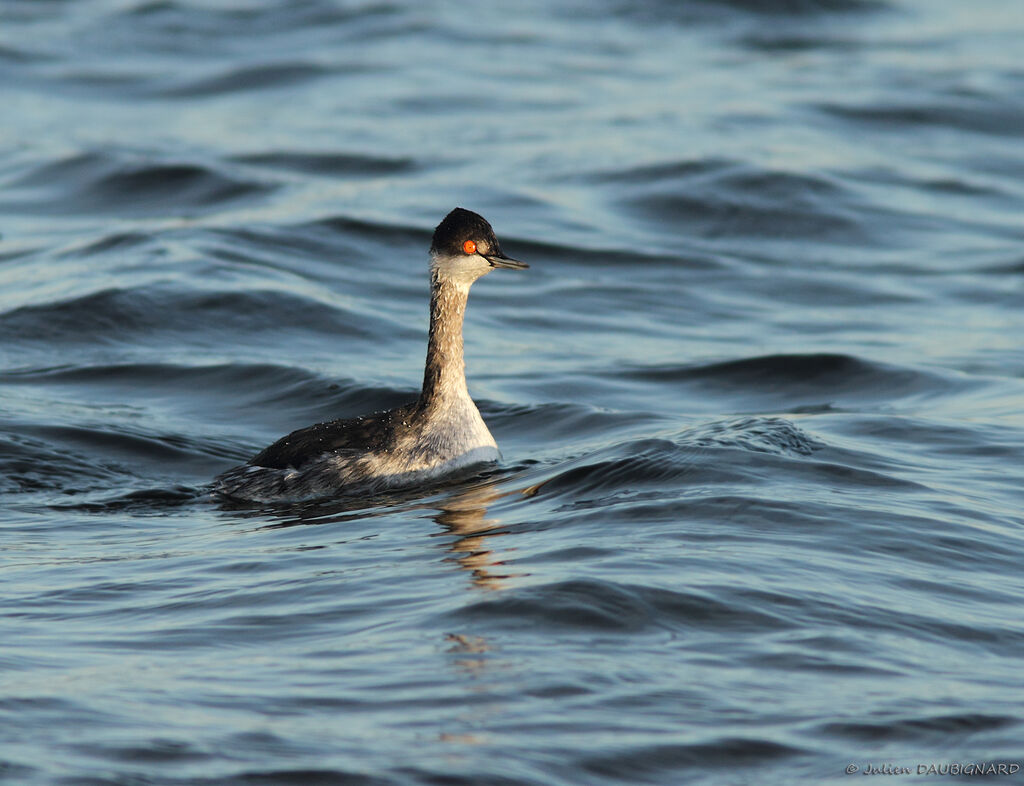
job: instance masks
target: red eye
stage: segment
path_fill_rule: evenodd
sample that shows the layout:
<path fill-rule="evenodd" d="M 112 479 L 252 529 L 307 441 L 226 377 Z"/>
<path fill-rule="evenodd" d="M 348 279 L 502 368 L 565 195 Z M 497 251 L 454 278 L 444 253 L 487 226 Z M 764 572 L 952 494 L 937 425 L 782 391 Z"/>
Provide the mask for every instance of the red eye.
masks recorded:
<path fill-rule="evenodd" d="M 472 254 L 476 252 L 477 248 L 476 243 L 472 240 L 467 240 L 462 244 L 463 251 L 467 254 Z"/>

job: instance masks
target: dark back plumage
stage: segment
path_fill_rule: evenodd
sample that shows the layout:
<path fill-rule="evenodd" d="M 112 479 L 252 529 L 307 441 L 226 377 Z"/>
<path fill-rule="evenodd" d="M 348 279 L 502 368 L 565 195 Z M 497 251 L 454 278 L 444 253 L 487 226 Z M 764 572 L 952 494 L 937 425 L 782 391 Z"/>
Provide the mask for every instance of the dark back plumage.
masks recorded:
<path fill-rule="evenodd" d="M 316 461 L 325 454 L 335 452 L 360 454 L 387 449 L 394 442 L 396 426 L 405 422 L 411 415 L 414 405 L 410 404 L 393 410 L 378 412 L 357 418 L 321 423 L 295 431 L 266 448 L 250 460 L 249 464 L 261 467 L 285 469 L 299 469 Z"/>

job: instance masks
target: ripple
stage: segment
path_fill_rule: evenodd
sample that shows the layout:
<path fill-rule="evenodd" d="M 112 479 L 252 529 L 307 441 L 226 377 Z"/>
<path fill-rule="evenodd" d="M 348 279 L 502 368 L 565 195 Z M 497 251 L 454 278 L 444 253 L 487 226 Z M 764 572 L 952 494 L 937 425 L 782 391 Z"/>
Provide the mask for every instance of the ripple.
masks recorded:
<path fill-rule="evenodd" d="M 189 786 L 334 786 L 339 783 L 348 786 L 396 786 L 401 782 L 395 779 L 375 776 L 355 770 L 336 768 L 309 769 L 293 768 L 250 770 L 240 774 L 213 778 L 190 778 L 188 782 Z M 459 784 L 457 779 L 446 780 L 447 783 Z M 500 780 L 495 782 L 498 786 L 502 786 Z"/>
<path fill-rule="evenodd" d="M 356 177 L 390 175 L 407 173 L 418 169 L 415 160 L 407 157 L 383 157 L 364 154 L 267 152 L 266 152 L 236 156 L 230 159 L 238 163 L 275 169 L 282 169 L 307 174 L 337 177 Z"/>
<path fill-rule="evenodd" d="M 764 739 L 752 737 L 720 737 L 706 742 L 667 744 L 624 748 L 584 758 L 579 763 L 580 768 L 595 776 L 620 779 L 632 783 L 658 783 L 663 782 L 654 776 L 668 772 L 678 773 L 680 768 L 693 767 L 715 770 L 753 767 L 784 759 L 797 757 L 806 754 L 804 750 Z"/>
<path fill-rule="evenodd" d="M 621 201 L 622 205 L 639 219 L 677 230 L 681 223 L 690 233 L 710 238 L 723 236 L 774 239 L 801 238 L 804 242 L 815 241 L 863 245 L 873 241 L 868 224 L 858 215 L 865 211 L 858 199 L 838 181 L 825 176 L 766 170 L 746 164 L 722 160 L 672 162 L 611 173 L 602 176 L 630 185 Z"/>
<path fill-rule="evenodd" d="M 847 355 L 812 354 L 760 356 L 693 366 L 669 366 L 625 369 L 617 373 L 620 378 L 646 381 L 668 386 L 693 385 L 742 395 L 764 406 L 766 402 L 782 402 L 793 411 L 804 409 L 814 401 L 820 409 L 828 403 L 841 402 L 845 404 L 889 403 L 914 396 L 936 396 L 964 390 L 976 384 L 938 371 L 891 365 Z"/>
<path fill-rule="evenodd" d="M 201 750 L 198 746 L 188 742 L 158 738 L 134 745 L 82 746 L 81 751 L 104 758 L 135 763 L 170 764 L 182 762 L 200 762 L 209 760 L 214 756 L 208 751 Z"/>
<path fill-rule="evenodd" d="M 234 334 L 254 336 L 260 333 L 271 333 L 282 338 L 290 332 L 328 333 L 336 336 L 367 337 L 374 334 L 371 317 L 349 313 L 335 306 L 316 302 L 306 297 L 281 291 L 211 292 L 183 290 L 165 284 L 125 289 L 107 289 L 67 300 L 20 307 L 0 314 L 0 329 L 23 336 L 23 343 L 61 340 L 71 344 L 106 344 L 135 343 L 144 335 L 191 333 L 201 328 L 207 340 L 215 344 Z"/>
<path fill-rule="evenodd" d="M 927 744 L 941 744 L 951 736 L 966 736 L 983 731 L 1004 729 L 1020 725 L 1020 720 L 1013 716 L 969 713 L 897 718 L 887 721 L 827 723 L 821 726 L 821 732 L 828 736 L 835 736 L 863 742 L 890 742 L 894 740 Z"/>
<path fill-rule="evenodd" d="M 99 463 L 87 453 L 71 450 L 65 445 L 54 444 L 48 440 L 25 433 L 17 433 L 12 426 L 5 424 L 0 429 L 0 491 L 6 494 L 43 494 L 47 493 L 70 494 L 110 487 L 118 473 L 116 469 Z"/>
<path fill-rule="evenodd" d="M 392 16 L 398 12 L 399 7 L 388 3 L 357 3 L 350 6 L 342 6 L 323 0 L 307 0 L 303 3 L 269 2 L 256 6 L 198 6 L 177 0 L 142 0 L 119 9 L 113 17 L 137 30 L 140 24 L 146 32 L 170 39 L 196 37 L 216 39 L 224 35 L 225 29 L 230 30 L 237 36 L 251 36 L 259 38 L 269 34 L 280 34 L 314 28 L 354 26 L 365 32 L 358 24 L 361 20 Z"/>
<path fill-rule="evenodd" d="M 617 490 L 682 484 L 700 486 L 757 477 L 756 461 L 741 465 L 719 456 L 725 451 L 738 450 L 770 456 L 804 458 L 824 447 L 823 443 L 807 434 L 792 423 L 781 418 L 743 418 L 697 425 L 684 430 L 672 439 L 650 439 L 630 440 L 571 461 L 554 476 L 532 487 L 530 493 L 581 495 L 602 492 L 608 498 Z"/>
<path fill-rule="evenodd" d="M 742 418 L 703 424 L 686 431 L 683 438 L 688 442 L 703 447 L 715 446 L 736 447 L 755 452 L 794 456 L 807 456 L 825 447 L 824 443 L 811 436 L 788 420 L 774 418 Z"/>
<path fill-rule="evenodd" d="M 0 63 L 27 64 L 47 61 L 50 58 L 44 53 L 23 48 L 14 47 L 7 43 L 0 45 Z"/>
<path fill-rule="evenodd" d="M 248 418 L 258 418 L 264 427 L 282 429 L 407 403 L 416 393 L 407 389 L 333 380 L 300 368 L 274 364 L 238 363 L 191 366 L 168 363 L 127 363 L 44 369 L 27 369 L 0 376 L 0 383 L 11 386 L 27 386 L 39 398 L 41 391 L 59 392 L 61 388 L 72 388 L 72 397 L 84 401 L 103 400 L 129 393 L 136 402 L 155 401 L 183 407 L 196 418 L 243 422 Z M 201 443 L 201 450 L 209 455 L 247 458 L 250 450 L 227 444 L 220 450 L 213 437 Z M 197 446 L 194 435 L 186 438 L 193 449 Z"/>
<path fill-rule="evenodd" d="M 293 86 L 322 78 L 333 71 L 321 65 L 299 61 L 257 65 L 230 69 L 225 72 L 159 90 L 160 95 L 170 98 L 202 97 Z"/>
<path fill-rule="evenodd" d="M 99 514 L 122 513 L 142 516 L 147 515 L 163 516 L 176 507 L 194 503 L 200 496 L 201 490 L 193 487 L 178 486 L 174 487 L 145 489 L 99 500 L 91 500 L 49 505 L 50 510 Z"/>
<path fill-rule="evenodd" d="M 644 0 L 616 8 L 616 14 L 648 21 L 687 23 L 697 20 L 702 21 L 720 20 L 724 14 L 739 12 L 752 14 L 764 18 L 777 18 L 781 19 L 814 17 L 826 14 L 846 14 L 881 10 L 891 5 L 885 0 L 696 0 L 683 3 L 666 0 Z"/>
<path fill-rule="evenodd" d="M 975 133 L 1014 138 L 1024 135 L 1024 108 L 977 97 L 972 99 L 961 97 L 955 102 L 906 104 L 890 106 L 825 103 L 817 107 L 824 113 L 843 120 L 855 122 L 880 130 L 896 133 L 900 130 L 930 128 L 949 131 L 953 129 Z"/>
<path fill-rule="evenodd" d="M 272 184 L 236 178 L 208 166 L 193 163 L 146 161 L 113 154 L 82 153 L 44 164 L 10 182 L 8 189 L 20 198 L 0 204 L 0 208 L 19 213 L 29 212 L 85 214 L 102 213 L 149 216 L 169 213 L 173 215 L 205 210 L 265 194 L 274 188 Z"/>
<path fill-rule="evenodd" d="M 577 579 L 517 590 L 492 599 L 471 604 L 449 614 L 453 620 L 463 624 L 486 620 L 489 625 L 575 630 L 608 631 L 647 631 L 659 629 L 740 630 L 745 631 L 776 630 L 786 625 L 783 619 L 750 605 L 725 602 L 696 591 L 675 591 L 648 586 L 628 585 L 609 581 Z"/>

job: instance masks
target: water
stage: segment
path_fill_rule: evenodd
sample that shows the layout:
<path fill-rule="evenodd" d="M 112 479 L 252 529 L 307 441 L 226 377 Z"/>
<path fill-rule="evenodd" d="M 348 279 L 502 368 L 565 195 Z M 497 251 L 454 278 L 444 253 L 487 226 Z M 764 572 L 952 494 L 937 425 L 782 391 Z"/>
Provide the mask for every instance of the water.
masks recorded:
<path fill-rule="evenodd" d="M 847 784 L 846 767 L 910 768 L 913 783 L 920 765 L 1023 764 L 1024 640 L 1024 224 L 1024 14 L 1015 3 L 936 0 L 522 1 L 513 10 L 438 2 L 13 0 L 0 7 L 0 605 L 0 782 L 16 784 Z M 421 380 L 427 312 L 426 251 L 433 226 L 456 204 L 482 212 L 528 272 L 493 274 L 473 287 L 467 321 L 469 385 L 506 456 L 503 466 L 474 479 L 404 494 L 302 507 L 230 507 L 204 495 L 211 478 L 294 428 L 409 401 Z"/>

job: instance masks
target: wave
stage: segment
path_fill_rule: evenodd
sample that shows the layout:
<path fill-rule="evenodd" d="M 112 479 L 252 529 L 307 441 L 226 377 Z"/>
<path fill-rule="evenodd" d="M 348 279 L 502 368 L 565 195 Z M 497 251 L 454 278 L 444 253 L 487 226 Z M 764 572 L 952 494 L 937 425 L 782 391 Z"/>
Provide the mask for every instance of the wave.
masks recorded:
<path fill-rule="evenodd" d="M 760 478 L 769 472 L 768 467 L 777 463 L 772 457 L 802 461 L 827 445 L 781 417 L 760 418 L 749 417 L 699 424 L 675 433 L 669 438 L 648 437 L 629 440 L 561 462 L 549 477 L 531 486 L 526 492 L 531 496 L 555 496 L 594 500 L 594 494 L 605 500 L 614 499 L 617 493 L 627 492 L 634 496 L 639 489 L 657 489 L 675 499 L 681 486 L 704 489 L 734 483 L 761 483 Z M 735 453 L 749 453 L 763 457 L 737 460 Z"/>
<path fill-rule="evenodd" d="M 924 127 L 963 131 L 981 134 L 1017 138 L 1024 134 L 1024 106 L 1007 104 L 1004 97 L 997 98 L 959 96 L 944 102 L 922 103 L 911 103 L 890 106 L 825 103 L 819 105 L 819 111 L 847 122 L 852 122 L 895 133 L 905 133 L 909 129 L 919 130 Z"/>
<path fill-rule="evenodd" d="M 0 492 L 6 495 L 27 494 L 31 495 L 68 494 L 106 489 L 115 483 L 119 472 L 115 469 L 96 462 L 89 453 L 71 450 L 65 445 L 55 444 L 45 439 L 18 432 L 5 424 L 0 435 Z"/>
<path fill-rule="evenodd" d="M 317 64 L 298 61 L 256 65 L 232 68 L 224 72 L 163 88 L 158 91 L 159 95 L 168 98 L 179 98 L 200 97 L 292 86 L 325 77 L 333 70 Z"/>
<path fill-rule="evenodd" d="M 390 408 L 407 402 L 417 394 L 414 390 L 330 379 L 301 368 L 283 365 L 234 363 L 193 366 L 165 363 L 127 363 L 14 371 L 0 375 L 0 383 L 11 389 L 23 385 L 33 390 L 72 387 L 80 390 L 74 395 L 84 401 L 129 394 L 136 402 L 157 401 L 174 410 L 219 421 L 234 416 L 240 424 L 247 418 L 258 416 L 270 420 L 266 427 L 290 428 L 332 418 L 357 415 L 373 409 Z M 231 453 L 219 453 L 211 441 L 204 449 L 212 455 L 235 455 Z"/>
<path fill-rule="evenodd" d="M 845 14 L 870 12 L 884 10 L 892 5 L 886 0 L 684 0 L 678 3 L 671 0 L 644 0 L 615 6 L 614 13 L 618 16 L 644 21 L 670 22 L 680 24 L 698 21 L 716 22 L 725 19 L 733 20 L 726 14 L 743 13 L 760 18 L 794 19 L 811 18 L 828 14 Z"/>
<path fill-rule="evenodd" d="M 673 590 L 594 579 L 574 579 L 507 591 L 498 597 L 468 604 L 449 614 L 451 621 L 463 624 L 486 620 L 488 625 L 536 628 L 564 628 L 595 631 L 701 630 L 730 629 L 748 631 L 778 630 L 787 626 L 784 619 L 751 605 L 723 601 L 709 594 L 693 590 Z"/>
<path fill-rule="evenodd" d="M 387 20 L 399 15 L 399 7 L 385 3 L 361 3 L 351 6 L 342 6 L 327 0 L 306 0 L 301 3 L 273 0 L 250 6 L 198 6 L 177 0 L 142 0 L 119 8 L 107 20 L 121 20 L 137 31 L 167 39 L 179 39 L 179 43 L 204 40 L 208 42 L 218 40 L 228 31 L 239 38 L 254 37 L 259 38 L 328 27 L 344 29 L 358 28 L 351 35 L 367 34 L 366 26 L 359 23 L 375 20 Z"/>
<path fill-rule="evenodd" d="M 416 396 L 415 391 L 331 380 L 300 368 L 269 364 L 222 364 L 189 366 L 166 363 L 126 363 L 114 365 L 25 369 L 0 374 L 6 417 L 0 428 L 0 490 L 12 493 L 38 493 L 52 497 L 94 495 L 80 504 L 94 505 L 96 493 L 102 507 L 133 507 L 190 492 L 182 483 L 206 484 L 217 473 L 250 457 L 263 444 L 297 427 L 406 403 Z M 126 491 L 157 494 L 155 499 L 121 498 Z M 179 425 L 173 430 L 164 427 L 171 416 Z"/>
<path fill-rule="evenodd" d="M 622 379 L 668 386 L 684 385 L 716 390 L 721 393 L 733 393 L 749 401 L 752 406 L 785 405 L 790 412 L 826 411 L 839 405 L 848 406 L 875 403 L 889 404 L 912 396 L 939 396 L 961 391 L 977 383 L 936 370 L 892 365 L 841 354 L 816 353 L 769 355 L 696 365 L 627 368 L 614 373 Z"/>
<path fill-rule="evenodd" d="M 361 154 L 268 151 L 234 156 L 229 160 L 247 165 L 292 171 L 304 174 L 337 177 L 357 177 L 405 174 L 416 170 L 418 166 L 414 159 L 407 157 L 386 157 Z"/>
<path fill-rule="evenodd" d="M 719 782 L 727 782 L 744 768 L 765 767 L 781 760 L 804 757 L 809 751 L 760 737 L 717 736 L 705 741 L 686 743 L 667 743 L 659 745 L 625 746 L 614 746 L 612 751 L 580 757 L 576 764 L 583 771 L 600 778 L 612 778 L 624 783 L 661 783 L 660 776 L 671 772 L 673 782 L 681 773 L 698 768 L 705 773 L 725 770 L 729 775 Z M 678 782 L 686 782 L 688 778 L 682 777 Z"/>
<path fill-rule="evenodd" d="M 600 179 L 621 184 L 619 204 L 638 220 L 669 227 L 677 234 L 681 225 L 688 233 L 708 237 L 728 236 L 810 241 L 863 245 L 874 242 L 871 226 L 861 216 L 866 212 L 858 197 L 838 181 L 823 174 L 814 175 L 764 169 L 745 163 L 714 159 L 663 163 L 602 173 Z"/>
<path fill-rule="evenodd" d="M 1019 718 L 1007 715 L 976 713 L 957 714 L 953 713 L 912 717 L 906 716 L 886 720 L 833 722 L 822 723 L 818 730 L 826 736 L 871 743 L 898 741 L 928 744 L 944 744 L 951 735 L 968 735 L 985 731 L 1006 729 L 1021 725 Z"/>
<path fill-rule="evenodd" d="M 120 215 L 147 216 L 167 214 L 178 215 L 192 211 L 206 211 L 219 206 L 265 195 L 277 186 L 271 183 L 235 177 L 209 165 L 190 162 L 148 160 L 116 153 L 84 152 L 40 165 L 7 183 L 8 199 L 0 204 L 0 209 L 15 213 L 70 214 L 110 213 Z"/>
<path fill-rule="evenodd" d="M 269 289 L 265 290 L 206 292 L 163 283 L 126 289 L 108 289 L 61 301 L 24 306 L 0 313 L 0 330 L 19 337 L 18 346 L 23 349 L 29 344 L 59 341 L 74 345 L 137 344 L 143 336 L 202 333 L 196 338 L 208 346 L 226 345 L 231 341 L 252 341 L 261 334 L 272 334 L 283 342 L 289 335 L 302 334 L 366 338 L 391 327 L 390 321 L 363 312 L 352 313 L 337 305 L 318 302 L 307 296 Z"/>

